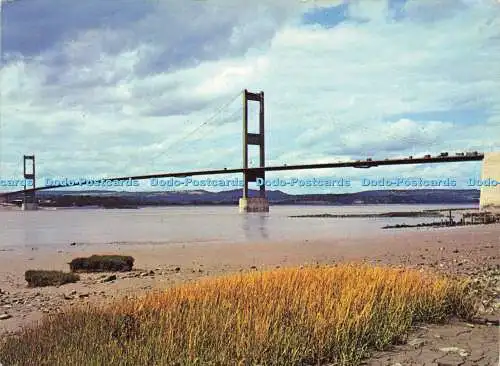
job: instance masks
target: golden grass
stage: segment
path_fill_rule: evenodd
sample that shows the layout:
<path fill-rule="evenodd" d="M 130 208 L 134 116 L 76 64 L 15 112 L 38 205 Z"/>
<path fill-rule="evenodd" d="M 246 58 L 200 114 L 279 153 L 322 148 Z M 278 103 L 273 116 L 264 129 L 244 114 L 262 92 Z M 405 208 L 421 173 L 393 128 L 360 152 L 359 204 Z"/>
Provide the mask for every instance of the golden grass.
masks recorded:
<path fill-rule="evenodd" d="M 8 365 L 277 365 L 321 365 L 329 362 L 344 365 L 357 365 L 370 349 L 381 349 L 389 344 L 403 341 L 411 325 L 416 322 L 441 322 L 452 316 L 469 317 L 473 310 L 473 300 L 469 293 L 465 282 L 414 271 L 354 264 L 340 266 L 264 271 L 208 279 L 153 293 L 139 299 L 125 300 L 104 308 L 75 309 L 43 321 L 37 328 L 26 329 L 17 336 L 8 338 L 0 347 L 0 361 Z"/>

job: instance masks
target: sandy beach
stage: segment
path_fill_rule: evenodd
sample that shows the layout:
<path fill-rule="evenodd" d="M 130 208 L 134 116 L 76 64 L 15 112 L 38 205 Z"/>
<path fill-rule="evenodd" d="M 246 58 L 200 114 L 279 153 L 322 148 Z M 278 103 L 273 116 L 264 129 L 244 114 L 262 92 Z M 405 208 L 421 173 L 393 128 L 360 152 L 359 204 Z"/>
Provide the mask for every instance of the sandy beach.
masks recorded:
<path fill-rule="evenodd" d="M 348 261 L 366 261 L 372 263 L 421 268 L 468 276 L 477 280 L 487 291 L 481 309 L 481 317 L 476 324 L 454 323 L 444 326 L 435 326 L 418 329 L 412 337 L 418 340 L 418 346 L 398 346 L 395 352 L 377 354 L 369 363 L 374 365 L 423 363 L 431 360 L 459 358 L 467 363 L 460 364 L 488 365 L 498 358 L 498 317 L 499 313 L 498 282 L 500 225 L 486 225 L 480 226 L 430 230 L 392 231 L 392 236 L 376 237 L 372 240 L 357 237 L 350 240 L 306 240 L 282 242 L 222 244 L 213 243 L 187 244 L 129 243 L 97 245 L 68 245 L 55 249 L 13 249 L 0 251 L 0 315 L 7 314 L 6 319 L 0 321 L 0 333 L 14 331 L 39 319 L 46 314 L 56 313 L 67 306 L 110 301 L 126 296 L 139 295 L 145 291 L 166 288 L 173 285 L 205 277 L 243 271 L 259 270 L 278 267 L 336 263 Z M 75 257 L 112 253 L 130 255 L 135 258 L 134 272 L 118 273 L 116 280 L 108 281 L 109 273 L 83 274 L 80 282 L 57 287 L 27 288 L 23 273 L 29 269 L 40 269 L 69 270 L 68 262 Z M 465 358 L 452 351 L 439 351 L 444 347 L 454 347 L 467 353 Z"/>

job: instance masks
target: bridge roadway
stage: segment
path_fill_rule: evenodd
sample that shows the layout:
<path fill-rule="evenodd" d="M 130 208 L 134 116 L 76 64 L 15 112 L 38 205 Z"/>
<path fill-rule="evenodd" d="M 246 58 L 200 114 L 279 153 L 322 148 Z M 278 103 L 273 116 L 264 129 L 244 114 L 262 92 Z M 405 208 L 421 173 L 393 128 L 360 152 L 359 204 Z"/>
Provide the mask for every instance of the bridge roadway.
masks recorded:
<path fill-rule="evenodd" d="M 376 160 L 353 161 L 345 162 L 310 164 L 271 166 L 260 168 L 244 168 L 222 169 L 168 173 L 162 173 L 145 175 L 109 178 L 102 178 L 102 180 L 116 181 L 133 180 L 140 180 L 156 178 L 167 178 L 171 177 L 180 178 L 195 176 L 214 175 L 237 173 L 259 173 L 263 170 L 267 172 L 274 171 L 302 170 L 313 169 L 338 168 L 348 167 L 359 168 L 370 168 L 379 166 L 394 165 L 426 164 L 431 163 L 442 163 L 472 161 L 480 161 L 484 159 L 484 153 L 479 153 L 472 155 L 440 156 L 432 157 L 407 158 Z M 60 188 L 66 188 L 69 186 L 63 185 L 50 185 L 23 190 L 1 193 L 0 197 L 9 196 L 37 191 Z M 73 187 L 79 185 L 75 184 Z"/>

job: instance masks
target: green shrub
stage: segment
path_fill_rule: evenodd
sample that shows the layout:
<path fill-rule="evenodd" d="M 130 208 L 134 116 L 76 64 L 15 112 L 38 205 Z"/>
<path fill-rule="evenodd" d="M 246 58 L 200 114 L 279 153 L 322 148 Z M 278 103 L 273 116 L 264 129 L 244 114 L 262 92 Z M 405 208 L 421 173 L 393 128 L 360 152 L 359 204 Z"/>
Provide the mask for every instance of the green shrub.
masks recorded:
<path fill-rule="evenodd" d="M 28 283 L 29 288 L 30 287 L 59 286 L 68 283 L 73 283 L 79 281 L 80 277 L 78 275 L 71 273 L 67 273 L 60 271 L 38 270 L 29 270 L 25 272 L 25 279 Z"/>
<path fill-rule="evenodd" d="M 111 272 L 118 271 L 131 271 L 133 267 L 134 262 L 134 258 L 130 256 L 114 255 L 93 255 L 87 258 L 83 257 L 73 259 L 69 264 L 72 272 L 102 272 L 107 271 Z"/>

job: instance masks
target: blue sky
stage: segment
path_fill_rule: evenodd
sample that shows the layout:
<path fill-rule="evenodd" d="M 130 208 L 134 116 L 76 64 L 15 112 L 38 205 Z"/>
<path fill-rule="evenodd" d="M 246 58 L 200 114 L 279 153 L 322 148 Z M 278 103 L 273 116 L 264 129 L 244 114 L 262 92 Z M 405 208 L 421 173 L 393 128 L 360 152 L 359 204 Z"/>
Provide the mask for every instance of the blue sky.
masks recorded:
<path fill-rule="evenodd" d="M 36 155 L 38 177 L 112 176 L 241 166 L 241 89 L 266 92 L 266 161 L 268 165 L 330 162 L 355 159 L 415 156 L 444 151 L 499 151 L 500 143 L 500 4 L 494 0 L 425 0 L 295 1 L 284 0 L 248 2 L 220 1 L 134 1 L 130 0 L 70 2 L 66 0 L 2 0 L 2 63 L 0 73 L 0 178 L 20 177 L 23 153 Z M 455 177 L 460 181 L 480 174 L 480 163 L 404 166 L 362 170 L 350 169 L 272 174 L 269 178 L 280 177 L 378 177 L 405 176 L 430 178 Z M 210 122 L 197 129 L 223 105 L 233 101 Z M 363 187 L 336 189 L 334 193 L 363 189 Z M 284 189 L 297 194 L 305 189 Z M 255 122 L 256 110 L 251 107 L 251 117 Z"/>

